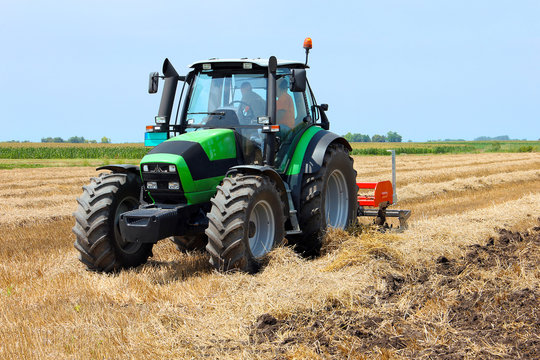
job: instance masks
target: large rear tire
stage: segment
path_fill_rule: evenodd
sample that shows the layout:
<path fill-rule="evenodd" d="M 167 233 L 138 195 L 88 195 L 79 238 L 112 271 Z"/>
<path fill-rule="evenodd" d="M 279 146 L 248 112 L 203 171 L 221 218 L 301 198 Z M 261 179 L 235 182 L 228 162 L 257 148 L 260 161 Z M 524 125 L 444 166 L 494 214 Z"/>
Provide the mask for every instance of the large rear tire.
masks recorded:
<path fill-rule="evenodd" d="M 300 227 L 303 233 L 299 235 L 291 236 L 289 240 L 295 247 L 296 251 L 307 257 L 319 256 L 323 237 L 327 227 L 343 229 L 356 221 L 357 205 L 357 197 L 356 172 L 353 166 L 353 159 L 349 156 L 349 152 L 342 144 L 334 143 L 328 147 L 324 159 L 323 164 L 317 173 L 304 175 L 302 182 L 300 208 L 298 219 Z"/>
<path fill-rule="evenodd" d="M 217 187 L 217 193 L 212 199 L 212 208 L 208 214 L 209 225 L 206 231 L 208 238 L 208 243 L 206 248 L 210 255 L 210 263 L 219 270 L 225 271 L 236 269 L 250 273 L 258 271 L 265 257 L 274 247 L 282 242 L 284 235 L 284 206 L 279 193 L 273 181 L 264 176 L 237 174 L 224 178 L 222 184 Z"/>
<path fill-rule="evenodd" d="M 146 262 L 151 253 L 153 244 L 139 243 L 125 243 L 120 234 L 119 223 L 120 214 L 138 208 L 141 183 L 140 178 L 134 174 L 112 173 L 108 174 L 102 173 L 96 178 L 92 178 L 90 184 L 83 187 L 83 194 L 77 199 L 78 205 L 77 211 L 73 214 L 75 218 L 75 225 L 72 230 L 76 236 L 74 246 L 79 252 L 79 259 L 86 265 L 89 270 L 109 272 L 124 268 L 135 267 Z"/>

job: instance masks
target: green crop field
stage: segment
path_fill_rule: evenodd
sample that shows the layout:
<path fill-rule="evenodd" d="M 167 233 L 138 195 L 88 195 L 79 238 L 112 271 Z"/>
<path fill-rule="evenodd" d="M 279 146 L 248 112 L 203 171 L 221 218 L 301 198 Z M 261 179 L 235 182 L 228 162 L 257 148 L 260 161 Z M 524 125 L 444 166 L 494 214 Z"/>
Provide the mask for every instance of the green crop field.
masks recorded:
<path fill-rule="evenodd" d="M 371 142 L 359 143 L 351 143 L 353 148 L 352 155 L 390 155 L 386 150 L 392 149 L 396 150 L 396 154 L 433 154 L 472 153 L 495 152 L 540 152 L 540 141 L 453 141 L 451 142 L 431 142 L 417 143 L 413 142 L 401 143 L 375 143 Z"/>
<path fill-rule="evenodd" d="M 137 164 L 142 157 L 150 150 L 141 143 L 115 144 L 86 144 L 64 143 L 5 143 L 0 143 L 0 169 L 27 168 L 70 166 L 98 166 L 119 163 Z"/>
<path fill-rule="evenodd" d="M 87 144 L 65 143 L 24 143 L 0 142 L 0 169 L 45 167 L 54 166 L 97 166 L 115 163 L 131 163 L 135 164 L 150 150 L 141 143 L 113 144 Z M 506 152 L 540 152 L 540 141 L 464 141 L 460 142 L 390 143 L 351 143 L 353 148 L 352 155 L 389 155 L 388 149 L 395 149 L 397 154 L 442 154 L 465 153 Z"/>
<path fill-rule="evenodd" d="M 73 144 L 59 143 L 55 144 L 47 143 L 0 143 L 0 159 L 140 159 L 147 153 L 148 149 L 141 144 Z"/>

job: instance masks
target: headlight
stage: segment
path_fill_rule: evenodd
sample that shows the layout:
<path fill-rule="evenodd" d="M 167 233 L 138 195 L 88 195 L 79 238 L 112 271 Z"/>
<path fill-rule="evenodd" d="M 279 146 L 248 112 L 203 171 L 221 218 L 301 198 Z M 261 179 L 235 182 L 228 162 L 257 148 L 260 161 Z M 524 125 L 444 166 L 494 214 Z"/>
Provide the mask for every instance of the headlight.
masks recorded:
<path fill-rule="evenodd" d="M 169 182 L 168 184 L 168 188 L 171 190 L 179 190 L 180 188 L 180 184 L 177 182 Z"/>
<path fill-rule="evenodd" d="M 165 124 L 166 122 L 166 117 L 164 116 L 155 116 L 155 123 L 158 124 Z"/>
<path fill-rule="evenodd" d="M 147 181 L 147 189 L 157 189 L 157 182 L 153 181 L 149 181 L 148 183 Z"/>
<path fill-rule="evenodd" d="M 143 165 L 143 170 L 144 172 L 148 172 L 149 168 L 148 169 L 148 165 Z"/>
<path fill-rule="evenodd" d="M 169 172 L 176 172 L 176 168 L 175 165 L 169 165 Z"/>

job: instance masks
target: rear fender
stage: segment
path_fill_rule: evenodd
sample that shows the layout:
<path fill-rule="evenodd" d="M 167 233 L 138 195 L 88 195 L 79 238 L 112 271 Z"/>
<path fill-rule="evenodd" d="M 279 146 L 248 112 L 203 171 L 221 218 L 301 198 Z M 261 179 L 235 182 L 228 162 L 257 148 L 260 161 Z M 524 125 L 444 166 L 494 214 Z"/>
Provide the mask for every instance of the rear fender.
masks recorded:
<path fill-rule="evenodd" d="M 300 171 L 287 171 L 287 181 L 290 187 L 293 201 L 295 208 L 299 209 L 300 205 L 301 187 L 304 174 L 310 174 L 317 173 L 323 165 L 324 157 L 329 146 L 334 143 L 338 143 L 341 144 L 351 152 L 352 148 L 348 141 L 336 134 L 325 130 L 320 130 L 314 134 L 305 150 L 297 149 L 297 150 L 305 152 L 301 162 L 301 166 L 295 166 Z"/>
<path fill-rule="evenodd" d="M 317 133 L 311 141 L 306 150 L 306 154 L 303 161 L 303 168 L 305 173 L 314 173 L 318 172 L 323 163 L 326 151 L 329 145 L 333 143 L 339 143 L 352 152 L 352 148 L 348 141 L 334 133 L 324 130 Z"/>

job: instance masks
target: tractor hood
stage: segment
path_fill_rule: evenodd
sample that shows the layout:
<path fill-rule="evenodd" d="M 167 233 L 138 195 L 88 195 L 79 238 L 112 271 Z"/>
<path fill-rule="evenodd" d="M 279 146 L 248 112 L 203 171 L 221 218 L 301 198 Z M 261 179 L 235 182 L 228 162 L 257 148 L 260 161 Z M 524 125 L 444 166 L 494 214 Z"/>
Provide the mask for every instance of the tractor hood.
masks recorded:
<path fill-rule="evenodd" d="M 178 204 L 184 202 L 192 204 L 208 201 L 213 196 L 216 187 L 230 168 L 239 164 L 237 146 L 234 131 L 230 129 L 210 129 L 195 131 L 183 134 L 170 139 L 160 144 L 150 151 L 141 161 L 140 167 L 145 189 L 156 203 Z"/>

